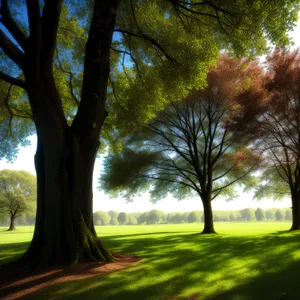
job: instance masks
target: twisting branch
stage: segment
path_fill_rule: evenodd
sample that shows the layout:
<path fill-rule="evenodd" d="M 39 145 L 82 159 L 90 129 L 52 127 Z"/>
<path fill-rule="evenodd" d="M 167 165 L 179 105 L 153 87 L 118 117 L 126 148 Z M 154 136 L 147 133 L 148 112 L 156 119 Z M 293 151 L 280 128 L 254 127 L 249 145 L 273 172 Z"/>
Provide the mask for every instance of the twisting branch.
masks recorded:
<path fill-rule="evenodd" d="M 78 98 L 77 97 L 74 92 L 73 81 L 73 76 L 74 76 L 72 72 L 68 70 L 67 70 L 63 67 L 62 60 L 61 62 L 59 55 L 57 47 L 56 49 L 56 53 L 58 65 L 57 66 L 61 72 L 68 74 L 69 78 L 69 80 L 68 82 L 70 91 L 72 98 L 77 106 L 79 106 L 80 102 Z"/>
<path fill-rule="evenodd" d="M 10 105 L 10 102 L 9 104 L 11 90 L 13 86 L 11 83 L 8 89 L 8 92 L 4 100 L 4 103 L 6 107 L 9 112 L 10 116 L 9 123 L 10 132 L 12 135 L 11 126 L 13 118 L 14 117 L 16 117 L 26 119 L 33 119 L 33 116 L 29 113 L 22 111 L 21 111 L 16 107 Z M 17 114 L 13 111 L 16 111 L 21 114 Z"/>
<path fill-rule="evenodd" d="M 229 35 L 228 31 L 225 29 L 221 21 L 218 10 L 216 8 L 215 12 L 216 10 L 216 14 L 219 25 L 222 30 L 228 35 Z"/>
<path fill-rule="evenodd" d="M 119 98 L 116 93 L 115 90 L 115 86 L 113 81 L 109 75 L 109 81 L 112 87 L 112 91 L 117 104 L 118 104 L 123 111 L 127 111 L 126 110 L 122 104 L 120 103 Z"/>
<path fill-rule="evenodd" d="M 23 65 L 23 58 L 24 54 L 23 53 L 8 37 L 0 28 L 0 46 L 8 57 L 18 66 L 22 69 Z"/>
<path fill-rule="evenodd" d="M 228 16 L 235 17 L 233 13 L 221 7 L 216 5 L 210 1 L 205 1 L 197 2 L 193 3 L 188 1 L 172 0 L 165 0 L 170 3 L 175 11 L 181 22 L 185 25 L 184 21 L 182 18 L 183 15 L 187 20 L 194 20 L 200 22 L 204 24 L 209 25 L 208 23 L 203 22 L 203 19 L 206 18 L 206 20 L 211 19 L 217 20 L 220 27 L 226 34 L 229 34 L 223 25 L 220 17 L 220 13 Z M 201 6 L 205 6 L 210 7 L 212 11 L 211 13 L 201 11 L 196 8 Z"/>
<path fill-rule="evenodd" d="M 180 4 L 185 7 L 189 6 L 190 7 L 201 6 L 206 5 L 210 6 L 216 10 L 232 16 L 234 16 L 231 12 L 222 8 L 218 6 L 217 6 L 210 1 L 205 0 L 207 1 L 195 2 L 193 3 L 188 1 L 172 0 L 166 0 L 172 3 L 174 5 Z"/>
<path fill-rule="evenodd" d="M 116 32 L 120 32 L 121 33 L 130 35 L 144 40 L 149 42 L 155 47 L 160 50 L 163 54 L 171 63 L 175 64 L 176 62 L 176 60 L 169 55 L 164 48 L 164 47 L 159 44 L 155 39 L 148 35 L 142 32 L 139 34 L 126 30 L 117 28 L 117 29 L 113 30 Z"/>
<path fill-rule="evenodd" d="M 122 35 L 126 43 L 126 48 L 130 50 L 128 51 L 132 54 L 131 52 L 132 46 L 131 48 L 131 43 L 127 35 L 123 33 L 122 34 Z M 138 63 L 136 63 L 136 65 L 138 72 L 138 76 L 139 76 L 142 83 L 144 84 L 144 80 L 142 75 L 141 74 L 140 69 Z M 131 58 L 133 59 L 133 57 L 136 62 L 136 60 L 133 55 L 132 56 Z"/>

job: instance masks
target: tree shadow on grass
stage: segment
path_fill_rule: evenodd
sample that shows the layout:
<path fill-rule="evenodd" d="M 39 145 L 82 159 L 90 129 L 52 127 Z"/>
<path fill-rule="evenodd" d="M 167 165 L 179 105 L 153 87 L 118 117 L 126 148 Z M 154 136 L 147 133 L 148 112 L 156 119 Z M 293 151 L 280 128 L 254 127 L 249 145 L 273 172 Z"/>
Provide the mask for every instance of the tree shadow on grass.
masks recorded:
<path fill-rule="evenodd" d="M 139 261 L 139 257 L 130 255 L 114 254 L 115 261 L 111 263 L 82 263 L 73 268 L 58 267 L 39 270 L 26 269 L 24 270 L 17 270 L 21 266 L 16 263 L 12 263 L 4 265 L 0 269 L 0 289 L 0 299 L 7 300 L 28 297 L 29 300 L 34 294 L 47 287 L 48 288 L 62 282 L 76 282 L 77 280 L 81 280 L 85 278 L 91 278 L 95 276 L 99 277 L 125 268 Z M 10 278 L 5 278 L 5 274 Z"/>
<path fill-rule="evenodd" d="M 286 266 L 282 265 L 279 270 L 275 271 L 267 270 L 263 273 L 256 277 L 227 291 L 219 291 L 214 295 L 207 298 L 207 300 L 262 300 L 267 299 L 277 300 L 282 299 L 296 300 L 300 299 L 300 293 L 299 289 L 300 283 L 299 271 L 300 267 L 300 260 Z"/>
<path fill-rule="evenodd" d="M 215 235 L 211 236 L 203 235 L 180 234 L 166 233 L 155 233 L 156 236 L 139 234 L 109 236 L 102 238 L 107 247 L 121 253 L 133 253 L 144 258 L 142 262 L 125 270 L 101 277 L 97 276 L 70 283 L 61 283 L 43 290 L 36 295 L 32 295 L 30 299 L 121 299 L 173 299 L 198 299 L 221 300 L 225 299 L 236 300 L 253 300 L 300 299 L 298 291 L 300 280 L 298 275 L 300 267 L 299 233 L 285 233 L 243 237 L 239 236 Z"/>
<path fill-rule="evenodd" d="M 20 243 L 2 244 L 0 244 L 0 269 L 3 264 L 7 263 L 12 260 L 16 259 L 22 255 L 27 249 L 29 245 L 29 242 L 24 242 Z"/>

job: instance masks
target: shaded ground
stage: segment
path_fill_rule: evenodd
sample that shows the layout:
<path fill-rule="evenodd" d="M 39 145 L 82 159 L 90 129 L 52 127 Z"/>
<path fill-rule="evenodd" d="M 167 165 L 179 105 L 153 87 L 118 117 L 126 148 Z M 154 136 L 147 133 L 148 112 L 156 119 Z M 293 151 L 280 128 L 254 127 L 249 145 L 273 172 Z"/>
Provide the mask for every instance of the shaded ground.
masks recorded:
<path fill-rule="evenodd" d="M 140 258 L 134 255 L 119 254 L 115 253 L 114 254 L 116 261 L 112 263 L 100 263 L 87 264 L 83 263 L 70 269 L 56 268 L 58 269 L 47 269 L 39 272 L 35 271 L 30 271 L 27 269 L 21 268 L 20 265 L 14 264 L 7 264 L 0 267 L 0 299 L 5 300 L 19 299 L 28 296 L 32 296 L 46 287 L 50 287 L 58 283 L 74 281 L 95 276 L 103 275 L 123 269 L 140 260 Z"/>

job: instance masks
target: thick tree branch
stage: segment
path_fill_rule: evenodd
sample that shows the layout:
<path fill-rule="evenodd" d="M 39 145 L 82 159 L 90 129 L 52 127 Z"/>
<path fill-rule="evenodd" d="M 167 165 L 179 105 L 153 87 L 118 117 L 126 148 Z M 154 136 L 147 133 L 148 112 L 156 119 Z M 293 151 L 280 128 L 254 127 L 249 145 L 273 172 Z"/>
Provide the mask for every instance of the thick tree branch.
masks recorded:
<path fill-rule="evenodd" d="M 84 139 L 87 146 L 86 139 L 96 135 L 98 139 L 104 121 L 108 114 L 106 108 L 107 87 L 110 70 L 110 50 L 116 19 L 116 15 L 120 0 L 100 1 L 99 0 L 94 2 L 94 10 L 86 47 L 81 98 L 80 104 L 72 125 L 73 130 Z"/>
<path fill-rule="evenodd" d="M 41 30 L 41 26 L 40 7 L 39 0 L 26 0 L 27 13 L 28 17 L 30 36 L 30 42 L 36 47 L 35 50 L 38 54 L 40 49 L 40 48 Z"/>
<path fill-rule="evenodd" d="M 1 6 L 0 10 L 2 19 L 0 20 L 17 42 L 23 49 L 24 51 L 27 37 L 15 21 L 12 16 L 8 5 L 8 1 L 6 0 L 2 0 L 1 2 Z"/>
<path fill-rule="evenodd" d="M 24 55 L 22 51 L 10 40 L 4 32 L 0 29 L 0 46 L 8 57 L 18 66 L 22 69 L 23 67 L 23 60 Z"/>
<path fill-rule="evenodd" d="M 53 73 L 53 61 L 54 55 L 56 48 L 56 43 L 59 20 L 62 4 L 62 0 L 55 1 L 51 1 L 47 0 L 49 1 L 45 1 L 45 5 L 43 10 L 42 19 L 42 37 L 41 58 L 41 62 L 42 70 L 45 70 L 45 74 L 49 74 L 52 81 Z"/>
<path fill-rule="evenodd" d="M 10 84 L 15 85 L 24 89 L 25 91 L 26 89 L 26 85 L 25 81 L 13 77 L 0 71 L 0 79 L 5 81 Z"/>
<path fill-rule="evenodd" d="M 234 16 L 231 12 L 220 7 L 212 3 L 212 1 L 207 1 L 193 2 L 176 0 L 166 0 L 170 2 L 175 6 L 179 4 L 182 6 L 187 7 L 185 6 L 192 7 L 203 6 L 205 5 L 210 6 L 215 9 L 215 10 L 219 12 L 224 12 L 222 13 L 227 14 L 233 16 Z"/>

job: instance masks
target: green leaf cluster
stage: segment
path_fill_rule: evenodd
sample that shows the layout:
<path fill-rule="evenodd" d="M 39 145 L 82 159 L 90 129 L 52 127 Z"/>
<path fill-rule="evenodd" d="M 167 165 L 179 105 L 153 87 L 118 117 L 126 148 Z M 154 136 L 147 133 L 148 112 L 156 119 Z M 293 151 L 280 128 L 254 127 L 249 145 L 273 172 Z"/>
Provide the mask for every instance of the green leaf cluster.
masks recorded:
<path fill-rule="evenodd" d="M 121 151 L 122 146 L 117 137 L 116 128 L 125 134 L 138 124 L 143 124 L 152 118 L 170 102 L 182 99 L 194 88 L 204 88 L 207 71 L 214 66 L 221 51 L 227 51 L 238 56 L 250 56 L 261 55 L 267 51 L 267 41 L 284 46 L 290 42 L 287 34 L 295 25 L 300 4 L 296 0 L 280 1 L 247 0 L 229 1 L 207 1 L 197 6 L 198 1 L 144 0 L 122 0 L 118 9 L 114 38 L 111 48 L 111 72 L 106 105 L 109 115 L 103 131 L 104 138 L 110 142 L 112 149 Z M 57 50 L 53 67 L 56 86 L 62 98 L 62 104 L 67 120 L 71 124 L 77 111 L 80 100 L 85 52 L 85 45 L 93 9 L 93 1 L 85 0 L 81 1 L 65 0 L 62 9 L 57 37 Z M 15 158 L 17 144 L 25 145 L 26 137 L 35 131 L 26 118 L 14 116 L 16 121 L 14 136 L 3 132 L 3 140 L 11 140 L 0 146 L 0 157 Z M 20 0 L 10 3 L 11 14 L 24 32 L 29 35 L 25 4 Z M 25 93 L 13 87 L 15 95 L 13 100 L 15 108 L 21 116 L 27 115 L 30 110 Z M 1 56 L 1 71 L 15 77 L 23 77 L 19 70 L 2 51 Z M 7 86 L 0 94 L 0 116 L 1 128 L 9 123 L 10 118 L 3 106 L 7 93 Z M 101 148 L 105 148 L 107 144 L 103 143 Z"/>
<path fill-rule="evenodd" d="M 0 211 L 5 214 L 18 216 L 27 211 L 34 208 L 34 204 L 36 199 L 36 180 L 35 176 L 30 173 L 26 171 L 18 171 L 5 169 L 0 171 Z"/>

